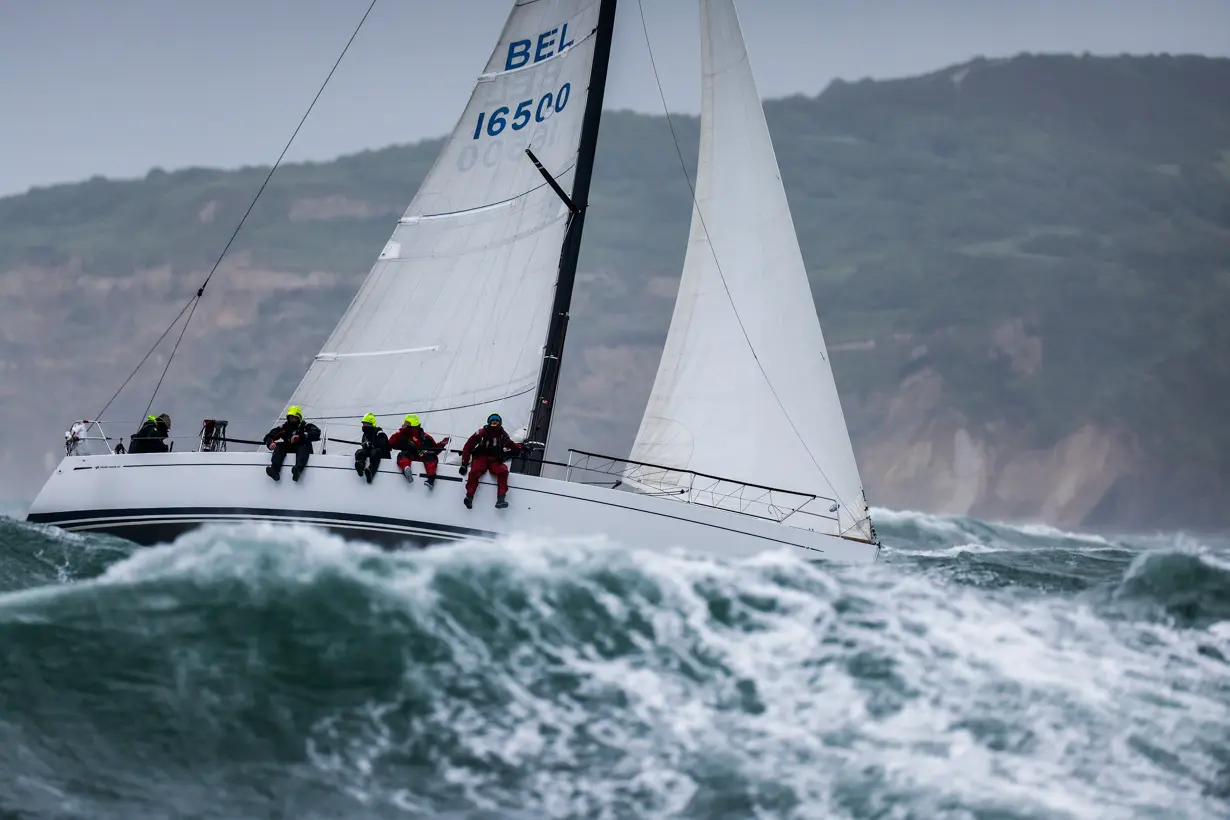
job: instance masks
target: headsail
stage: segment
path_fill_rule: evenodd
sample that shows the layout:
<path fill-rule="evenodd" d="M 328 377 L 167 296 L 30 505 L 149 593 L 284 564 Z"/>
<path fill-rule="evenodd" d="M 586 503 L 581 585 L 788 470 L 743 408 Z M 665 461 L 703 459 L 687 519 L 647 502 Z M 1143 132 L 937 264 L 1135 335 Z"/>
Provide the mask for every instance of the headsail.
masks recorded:
<path fill-rule="evenodd" d="M 600 0 L 517 0 L 461 118 L 358 293 L 291 398 L 312 419 L 356 419 L 368 411 L 385 416 L 419 412 L 433 430 L 457 434 L 471 431 L 493 410 L 501 413 L 510 432 L 527 425 L 534 401 L 569 211 L 524 153 L 529 147 L 566 192 L 572 188 L 595 51 Z"/>
<path fill-rule="evenodd" d="M 675 308 L 656 379 L 631 455 L 633 460 L 814 494 L 822 498 L 806 506 L 809 513 L 837 518 L 836 522 L 808 516 L 788 517 L 785 523 L 870 540 L 872 535 L 861 483 L 775 155 L 732 0 L 700 0 L 703 76 L 700 152 L 689 243 Z M 663 481 L 688 480 L 672 472 Z"/>

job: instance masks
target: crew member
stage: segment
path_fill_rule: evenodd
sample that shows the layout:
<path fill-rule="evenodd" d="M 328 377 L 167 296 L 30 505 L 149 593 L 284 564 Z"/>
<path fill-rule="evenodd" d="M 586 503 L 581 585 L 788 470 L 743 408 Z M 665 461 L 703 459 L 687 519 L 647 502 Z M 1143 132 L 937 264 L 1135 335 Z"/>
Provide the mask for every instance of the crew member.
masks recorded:
<path fill-rule="evenodd" d="M 74 423 L 65 434 L 66 455 L 84 455 L 84 443 L 87 438 L 88 432 L 91 422 L 88 420 L 81 420 Z"/>
<path fill-rule="evenodd" d="M 414 483 L 412 463 L 417 460 L 423 463 L 426 474 L 426 483 L 429 488 L 434 487 L 438 465 L 438 455 L 451 440 L 447 437 L 438 442 L 421 427 L 419 417 L 413 413 L 405 417 L 403 425 L 389 439 L 390 447 L 400 448 L 397 460 L 397 465 L 409 483 Z"/>
<path fill-rule="evenodd" d="M 506 499 L 508 487 L 508 466 L 504 463 L 509 454 L 517 454 L 523 450 L 523 446 L 513 441 L 502 427 L 502 420 L 499 414 L 493 413 L 487 418 L 487 424 L 469 437 L 463 449 L 460 472 L 463 476 L 470 472 L 466 482 L 466 493 L 463 502 L 467 508 L 472 508 L 473 498 L 480 478 L 488 471 L 497 479 L 497 495 L 496 508 L 504 508 L 508 506 Z"/>
<path fill-rule="evenodd" d="M 273 452 L 271 463 L 266 469 L 266 473 L 275 481 L 279 481 L 281 468 L 288 453 L 295 453 L 295 463 L 292 469 L 292 480 L 297 482 L 306 466 L 310 455 L 313 451 L 312 442 L 319 441 L 321 433 L 316 425 L 304 421 L 301 408 L 293 405 L 287 410 L 285 423 L 270 430 L 263 439 L 263 443 Z"/>
<path fill-rule="evenodd" d="M 367 483 L 371 483 L 378 470 L 380 461 L 391 456 L 389 437 L 384 432 L 378 425 L 376 416 L 369 412 L 361 419 L 362 429 L 361 446 L 355 453 L 355 468 L 357 473 L 366 477 Z"/>
<path fill-rule="evenodd" d="M 149 416 L 139 430 L 131 436 L 128 452 L 132 454 L 145 453 L 168 452 L 169 448 L 165 441 L 170 432 L 171 424 L 171 418 L 168 414 L 164 413 L 157 416 Z"/>

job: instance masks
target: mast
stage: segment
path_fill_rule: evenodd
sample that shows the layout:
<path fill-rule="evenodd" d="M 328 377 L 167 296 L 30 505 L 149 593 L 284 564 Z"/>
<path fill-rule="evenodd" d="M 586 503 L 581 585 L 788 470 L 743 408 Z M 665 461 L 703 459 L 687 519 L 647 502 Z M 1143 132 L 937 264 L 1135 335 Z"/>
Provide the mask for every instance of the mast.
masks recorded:
<path fill-rule="evenodd" d="M 532 451 L 540 448 L 544 456 L 548 439 L 579 256 L 585 215 L 587 208 L 614 26 L 617 0 L 601 0 L 589 91 L 582 126 L 572 196 L 576 208 L 570 217 L 561 253 L 559 271 L 534 407 L 529 424 L 526 442 Z M 533 475 L 540 475 L 541 458 L 524 460 L 521 471 Z"/>

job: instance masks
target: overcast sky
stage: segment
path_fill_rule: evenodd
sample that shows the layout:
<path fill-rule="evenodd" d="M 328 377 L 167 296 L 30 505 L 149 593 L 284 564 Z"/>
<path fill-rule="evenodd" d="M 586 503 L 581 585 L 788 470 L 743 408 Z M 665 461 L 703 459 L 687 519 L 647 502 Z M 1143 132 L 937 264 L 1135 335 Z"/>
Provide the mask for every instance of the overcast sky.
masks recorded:
<path fill-rule="evenodd" d="M 275 159 L 370 0 L 0 0 L 0 196 L 92 175 L 140 176 L 156 165 L 169 170 L 194 165 L 225 167 L 267 163 Z M 1171 52 L 1230 56 L 1230 0 L 864 0 L 741 0 L 740 12 L 761 95 L 816 94 L 833 78 L 894 77 L 926 72 L 976 56 L 1007 56 L 1023 51 L 1090 52 L 1098 54 Z M 288 156 L 292 159 L 316 159 L 443 134 L 453 125 L 502 25 L 511 0 L 380 0 Z M 695 112 L 700 98 L 696 0 L 643 0 L 654 51 L 671 110 Z M 607 107 L 661 112 L 635 0 L 621 0 L 607 94 Z"/>

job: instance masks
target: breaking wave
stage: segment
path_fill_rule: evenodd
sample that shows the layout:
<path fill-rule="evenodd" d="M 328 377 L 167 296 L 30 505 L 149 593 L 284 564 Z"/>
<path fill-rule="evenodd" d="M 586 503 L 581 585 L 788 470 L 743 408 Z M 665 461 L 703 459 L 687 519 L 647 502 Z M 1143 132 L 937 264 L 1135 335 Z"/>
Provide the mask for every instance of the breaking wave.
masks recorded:
<path fill-rule="evenodd" d="M 874 567 L 823 567 L 780 553 L 740 562 L 714 561 L 701 551 L 657 553 L 604 541 L 511 539 L 392 554 L 305 529 L 259 526 L 203 529 L 155 550 L 0 519 L 0 638 L 6 657 L 0 699 L 0 811 L 50 817 L 853 817 L 1002 818 L 1224 816 L 1230 808 L 1230 568 L 1225 546 L 1185 537 L 1123 539 L 878 510 L 887 559 Z"/>

